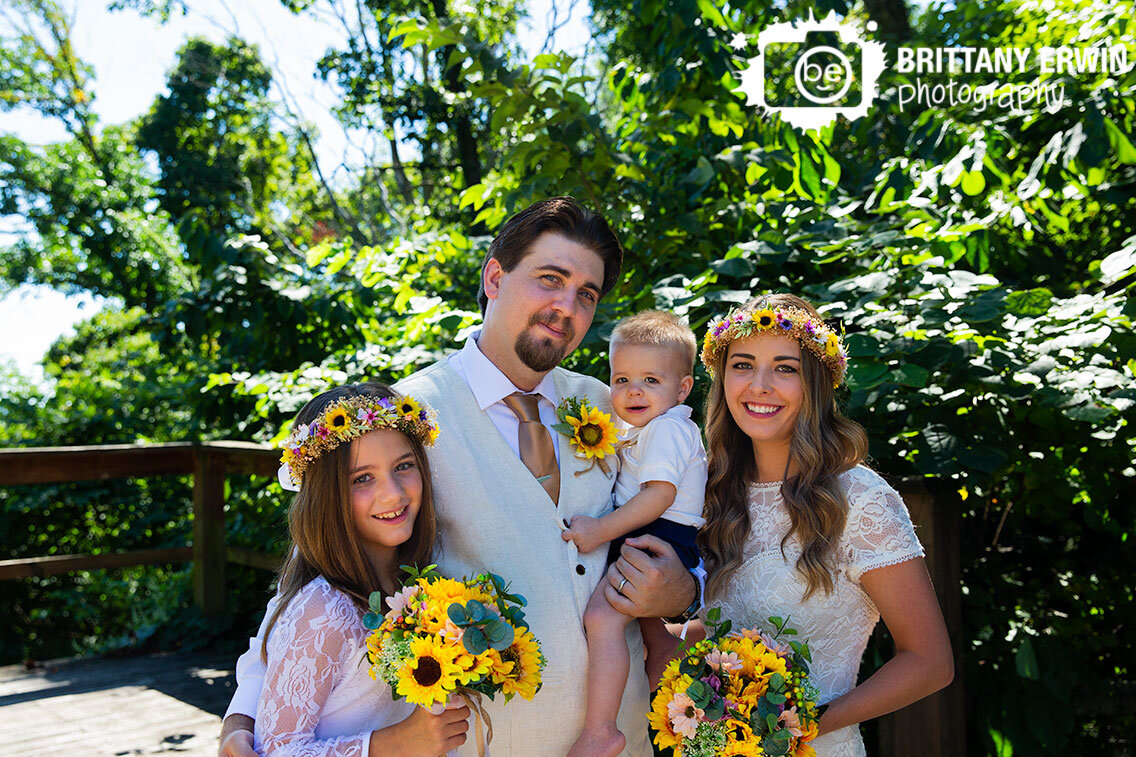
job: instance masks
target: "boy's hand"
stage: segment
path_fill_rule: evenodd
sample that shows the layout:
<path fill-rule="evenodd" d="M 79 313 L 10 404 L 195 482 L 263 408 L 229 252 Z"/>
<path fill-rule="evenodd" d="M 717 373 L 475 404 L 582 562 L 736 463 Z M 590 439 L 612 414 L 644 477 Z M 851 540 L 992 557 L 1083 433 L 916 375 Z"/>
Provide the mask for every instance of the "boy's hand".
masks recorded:
<path fill-rule="evenodd" d="M 566 541 L 575 541 L 579 552 L 587 553 L 610 541 L 603 533 L 598 519 L 584 515 L 578 515 L 573 517 L 567 529 L 562 532 L 562 539 Z"/>

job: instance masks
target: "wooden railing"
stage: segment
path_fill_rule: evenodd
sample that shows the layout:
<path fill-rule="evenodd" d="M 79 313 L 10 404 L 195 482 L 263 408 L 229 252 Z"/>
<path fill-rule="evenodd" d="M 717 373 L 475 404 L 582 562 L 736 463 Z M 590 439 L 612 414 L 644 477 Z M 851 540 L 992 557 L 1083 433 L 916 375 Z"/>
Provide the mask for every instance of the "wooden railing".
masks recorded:
<path fill-rule="evenodd" d="M 280 560 L 271 554 L 225 546 L 225 479 L 231 475 L 274 476 L 279 465 L 279 452 L 267 447 L 243 442 L 220 441 L 201 443 L 0 449 L 0 486 L 54 483 L 170 475 L 193 475 L 193 537 L 192 546 L 101 554 L 57 555 L 0 561 L 0 580 L 45 576 L 81 570 L 192 561 L 195 604 L 208 616 L 221 612 L 225 603 L 225 566 L 227 561 L 274 571 Z"/>

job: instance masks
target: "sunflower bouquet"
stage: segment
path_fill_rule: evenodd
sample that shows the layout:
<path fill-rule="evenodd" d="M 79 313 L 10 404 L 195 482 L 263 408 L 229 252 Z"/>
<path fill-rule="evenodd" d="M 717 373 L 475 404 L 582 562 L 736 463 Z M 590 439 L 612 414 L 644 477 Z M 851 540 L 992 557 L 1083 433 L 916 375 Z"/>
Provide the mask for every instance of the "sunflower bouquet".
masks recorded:
<path fill-rule="evenodd" d="M 753 755 L 815 757 L 815 750 L 808 744 L 817 736 L 819 715 L 816 700 L 820 693 L 808 679 L 810 656 L 807 644 L 798 641 L 778 642 L 779 637 L 796 634 L 780 617 L 769 618 L 776 631 L 773 637 L 752 629 L 732 633 L 730 620 L 719 622 L 720 612 L 716 607 L 707 613 L 707 625 L 713 631 L 710 637 L 691 646 L 667 666 L 647 717 L 655 732 L 655 743 L 663 749 L 673 749 L 674 757 L 709 757 L 713 755 Z"/>
<path fill-rule="evenodd" d="M 524 620 L 525 597 L 510 593 L 504 579 L 490 572 L 462 581 L 441 576 L 432 564 L 420 572 L 411 566 L 403 566 L 409 577 L 398 592 L 384 599 L 379 591 L 370 595 L 370 611 L 363 616 L 364 625 L 372 631 L 366 640 L 371 679 L 381 678 L 391 686 L 392 695 L 431 710 L 448 703 L 452 695 L 464 697 L 479 718 L 487 717 L 481 708 L 481 694 L 491 699 L 501 693 L 506 703 L 516 695 L 530 701 L 540 688 L 545 659 L 537 641 Z M 488 739 L 492 739 L 492 724 L 488 723 Z"/>

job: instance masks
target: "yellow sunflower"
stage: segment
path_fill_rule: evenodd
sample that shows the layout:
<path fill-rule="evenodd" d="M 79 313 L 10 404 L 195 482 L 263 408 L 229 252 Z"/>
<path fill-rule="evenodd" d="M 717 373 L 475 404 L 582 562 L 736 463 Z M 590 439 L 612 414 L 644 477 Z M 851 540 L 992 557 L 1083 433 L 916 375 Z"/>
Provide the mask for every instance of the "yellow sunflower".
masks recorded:
<path fill-rule="evenodd" d="M 500 652 L 491 648 L 485 653 L 490 665 L 489 675 L 492 682 L 499 685 L 504 683 L 508 679 L 509 675 L 516 666 L 515 662 L 503 660 Z"/>
<path fill-rule="evenodd" d="M 571 442 L 579 452 L 583 453 L 588 458 L 595 458 L 600 459 L 609 454 L 614 454 L 614 444 L 617 440 L 618 432 L 611 420 L 610 415 L 602 412 L 595 408 L 587 408 L 580 420 L 569 415 L 566 419 L 574 431 Z"/>
<path fill-rule="evenodd" d="M 455 662 L 457 649 L 429 637 L 416 637 L 411 642 L 411 651 L 413 658 L 400 669 L 396 691 L 410 702 L 425 707 L 447 700 L 449 695 L 456 687 L 460 669 Z"/>
<path fill-rule="evenodd" d="M 730 739 L 723 751 L 717 753 L 722 757 L 759 757 L 765 753 L 762 747 L 757 743 L 748 727 L 739 723 L 735 729 L 734 738 Z"/>
<path fill-rule="evenodd" d="M 668 679 L 668 675 L 672 672 L 670 663 L 652 700 L 652 709 L 647 715 L 650 726 L 655 731 L 654 740 L 655 744 L 664 750 L 674 748 L 678 755 L 681 751 L 681 737 L 674 729 L 670 721 L 668 706 L 673 699 L 677 690 L 685 691 L 694 680 L 688 675 L 677 674 L 678 660 L 672 660 L 676 673 Z"/>
<path fill-rule="evenodd" d="M 417 418 L 422 408 L 417 401 L 410 397 L 404 397 L 399 399 L 395 407 L 400 416 L 407 417 Z"/>
<path fill-rule="evenodd" d="M 840 349 L 840 340 L 836 339 L 836 334 L 829 334 L 825 340 L 825 355 L 832 357 L 836 355 L 837 349 Z"/>
<path fill-rule="evenodd" d="M 341 436 L 349 429 L 350 423 L 349 417 L 347 412 L 341 405 L 328 410 L 323 419 L 323 424 L 328 430 L 337 435 Z"/>
<path fill-rule="evenodd" d="M 518 630 L 513 643 L 499 654 L 502 662 L 512 662 L 514 666 L 501 683 L 503 693 L 507 696 L 518 694 L 523 698 L 531 701 L 542 684 L 541 668 L 542 658 L 538 642 L 529 630 Z"/>
<path fill-rule="evenodd" d="M 774 325 L 776 318 L 774 310 L 766 308 L 754 312 L 752 316 L 753 322 L 761 329 L 766 329 L 770 328 Z"/>
<path fill-rule="evenodd" d="M 458 682 L 463 686 L 479 680 L 490 673 L 492 666 L 492 661 L 487 653 L 476 655 L 470 654 L 459 641 L 456 646 L 461 646 L 460 651 L 455 660 L 459 668 Z"/>

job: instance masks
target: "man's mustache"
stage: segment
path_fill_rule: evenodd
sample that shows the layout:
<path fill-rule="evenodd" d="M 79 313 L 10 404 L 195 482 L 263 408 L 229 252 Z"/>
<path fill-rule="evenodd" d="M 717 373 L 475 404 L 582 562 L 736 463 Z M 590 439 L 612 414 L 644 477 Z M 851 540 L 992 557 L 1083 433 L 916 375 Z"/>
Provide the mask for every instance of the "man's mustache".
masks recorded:
<path fill-rule="evenodd" d="M 552 314 L 536 314 L 530 318 L 530 325 L 535 325 L 542 324 L 550 326 L 558 330 L 565 332 L 566 337 L 570 340 L 574 337 L 574 328 L 568 319 Z"/>

